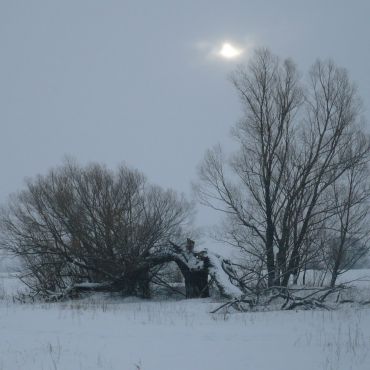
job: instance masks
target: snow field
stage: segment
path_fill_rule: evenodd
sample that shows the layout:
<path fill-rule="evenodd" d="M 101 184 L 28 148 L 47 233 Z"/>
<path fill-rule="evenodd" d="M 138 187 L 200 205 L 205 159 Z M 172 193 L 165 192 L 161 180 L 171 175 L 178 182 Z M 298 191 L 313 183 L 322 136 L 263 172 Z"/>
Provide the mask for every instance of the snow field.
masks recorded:
<path fill-rule="evenodd" d="M 0 370 L 145 370 L 313 370 L 370 370 L 370 310 L 347 305 L 336 311 L 311 311 L 232 313 L 225 311 L 213 315 L 208 312 L 220 304 L 209 299 L 170 301 L 146 301 L 135 299 L 108 299 L 103 295 L 96 295 L 91 298 L 70 302 L 50 304 L 25 304 L 15 303 L 7 296 L 0 300 Z M 11 279 L 7 279 L 5 285 L 12 283 L 14 288 L 17 284 Z"/>

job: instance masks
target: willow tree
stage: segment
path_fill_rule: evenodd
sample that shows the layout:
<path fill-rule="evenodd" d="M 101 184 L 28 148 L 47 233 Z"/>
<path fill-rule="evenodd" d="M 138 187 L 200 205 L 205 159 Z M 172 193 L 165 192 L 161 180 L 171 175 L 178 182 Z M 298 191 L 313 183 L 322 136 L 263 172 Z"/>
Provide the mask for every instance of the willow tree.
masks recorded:
<path fill-rule="evenodd" d="M 24 190 L 11 196 L 9 203 L 2 210 L 0 221 L 2 235 L 1 246 L 19 257 L 23 266 L 21 279 L 36 292 L 51 294 L 65 291 L 78 284 L 79 288 L 116 291 L 128 294 L 149 295 L 149 283 L 159 267 L 170 259 L 167 250 L 171 243 L 179 243 L 185 238 L 184 231 L 189 223 L 192 212 L 191 204 L 171 190 L 164 190 L 160 187 L 149 184 L 142 173 L 124 166 L 119 167 L 117 171 L 112 171 L 101 165 L 95 164 L 83 167 L 68 161 L 65 165 L 50 171 L 47 175 L 28 180 Z"/>

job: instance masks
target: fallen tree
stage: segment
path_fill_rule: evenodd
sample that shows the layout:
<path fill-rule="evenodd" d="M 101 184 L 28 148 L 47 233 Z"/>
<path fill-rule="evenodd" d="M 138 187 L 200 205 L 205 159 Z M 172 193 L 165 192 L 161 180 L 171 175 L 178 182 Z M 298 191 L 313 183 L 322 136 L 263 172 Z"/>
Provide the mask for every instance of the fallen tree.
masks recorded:
<path fill-rule="evenodd" d="M 255 290 L 251 290 L 246 294 L 239 297 L 235 297 L 226 301 L 210 312 L 216 313 L 221 311 L 225 313 L 234 310 L 238 312 L 271 310 L 306 310 L 319 309 L 330 310 L 334 309 L 340 305 L 348 303 L 352 304 L 356 304 L 360 306 L 365 306 L 370 304 L 369 300 L 354 299 L 343 296 L 347 290 L 351 296 L 353 287 L 348 283 L 338 285 L 334 287 L 330 286 L 326 287 L 286 287 L 282 286 L 270 287 L 259 291 Z"/>
<path fill-rule="evenodd" d="M 243 294 L 242 290 L 231 282 L 236 279 L 236 273 L 231 262 L 218 255 L 205 250 L 199 251 L 194 251 L 194 241 L 188 238 L 185 246 L 180 245 L 170 242 L 163 249 L 161 254 L 149 257 L 136 266 L 131 272 L 131 276 L 134 276 L 137 284 L 142 284 L 146 286 L 151 280 L 150 275 L 155 268 L 170 262 L 175 262 L 180 270 L 184 279 L 185 285 L 185 294 L 186 298 L 204 298 L 210 295 L 209 289 L 211 284 L 215 284 L 219 290 L 221 295 L 226 298 L 239 297 Z M 63 289 L 57 290 L 45 290 L 37 292 L 33 289 L 33 295 L 38 294 L 44 299 L 52 301 L 78 297 L 81 293 L 92 292 L 118 292 L 128 296 L 133 292 L 127 292 L 126 287 L 131 286 L 132 282 L 127 282 L 127 275 L 121 275 L 107 281 L 99 282 L 84 281 L 71 284 Z M 83 268 L 89 269 L 88 265 Z"/>

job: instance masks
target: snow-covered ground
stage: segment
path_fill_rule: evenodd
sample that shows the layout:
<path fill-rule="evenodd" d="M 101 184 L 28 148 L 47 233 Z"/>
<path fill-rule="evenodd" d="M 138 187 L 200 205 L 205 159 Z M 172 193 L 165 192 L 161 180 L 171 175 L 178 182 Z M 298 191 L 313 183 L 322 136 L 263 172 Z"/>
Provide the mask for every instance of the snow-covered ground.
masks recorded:
<path fill-rule="evenodd" d="M 130 370 L 263 370 L 370 370 L 370 309 L 345 305 L 337 311 L 309 311 L 234 313 L 221 312 L 214 314 L 208 313 L 220 304 L 209 299 L 170 301 L 146 301 L 133 299 L 119 300 L 105 300 L 103 295 L 97 295 L 92 298 L 65 303 L 49 304 L 27 304 L 13 303 L 11 293 L 18 288 L 17 281 L 3 274 L 0 279 L 0 370 L 95 370 L 99 369 Z M 360 274 L 351 272 L 354 278 Z"/>

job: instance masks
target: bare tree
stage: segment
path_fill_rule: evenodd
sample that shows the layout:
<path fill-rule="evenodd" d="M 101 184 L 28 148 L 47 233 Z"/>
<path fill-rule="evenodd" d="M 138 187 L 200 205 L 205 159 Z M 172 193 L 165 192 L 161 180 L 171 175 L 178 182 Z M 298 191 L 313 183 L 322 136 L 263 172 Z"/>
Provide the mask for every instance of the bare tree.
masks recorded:
<path fill-rule="evenodd" d="M 337 207 L 335 203 L 328 193 L 328 188 L 342 178 L 348 170 L 367 163 L 369 159 L 369 140 L 361 130 L 359 99 L 354 86 L 349 80 L 347 72 L 343 69 L 337 67 L 330 61 L 325 63 L 321 62 L 315 63 L 310 72 L 310 82 L 305 94 L 304 119 L 296 140 L 299 150 L 295 151 L 290 172 L 290 178 L 286 191 L 286 202 L 283 208 L 281 223 L 281 230 L 285 230 L 277 240 L 279 244 L 279 254 L 283 252 L 283 258 L 286 262 L 285 270 L 282 277 L 282 284 L 287 285 L 290 275 L 299 268 L 301 253 L 306 240 L 313 233 L 323 228 L 327 218 L 332 215 L 332 209 Z"/>
<path fill-rule="evenodd" d="M 208 152 L 200 170 L 201 185 L 196 189 L 202 203 L 225 212 L 231 219 L 230 226 L 227 230 L 227 238 L 246 249 L 251 254 L 263 259 L 268 272 L 268 286 L 275 285 L 275 266 L 274 239 L 276 220 L 280 212 L 279 205 L 283 190 L 283 179 L 287 176 L 288 164 L 291 148 L 291 137 L 294 129 L 292 120 L 302 101 L 302 93 L 298 83 L 298 74 L 293 63 L 289 60 L 282 63 L 267 50 L 259 50 L 247 70 L 241 69 L 237 71 L 232 80 L 241 98 L 246 117 L 235 128 L 233 132 L 240 145 L 240 149 L 230 163 L 229 169 L 238 179 L 238 183 L 232 183 L 226 173 L 225 164 L 220 147 Z"/>
<path fill-rule="evenodd" d="M 348 170 L 341 182 L 333 183 L 331 187 L 332 195 L 336 206 L 333 216 L 330 220 L 330 228 L 328 228 L 326 238 L 326 248 L 323 249 L 324 257 L 323 259 L 331 275 L 330 287 L 334 287 L 338 276 L 353 267 L 357 261 L 367 254 L 370 248 L 369 241 L 369 202 L 370 194 L 368 170 L 365 166 L 355 166 Z"/>
<path fill-rule="evenodd" d="M 28 181 L 26 190 L 12 196 L 8 205 L 1 210 L 2 247 L 20 257 L 25 267 L 22 278 L 34 291 L 46 293 L 63 291 L 77 284 L 82 288 L 94 287 L 98 289 L 119 291 L 128 294 L 149 295 L 149 283 L 152 277 L 153 268 L 169 260 L 162 252 L 172 243 L 179 243 L 190 219 L 192 208 L 191 204 L 171 190 L 164 190 L 156 186 L 149 185 L 142 174 L 125 166 L 121 166 L 115 173 L 102 166 L 94 164 L 84 168 L 68 161 L 64 166 L 50 171 L 48 175 Z"/>
<path fill-rule="evenodd" d="M 360 129 L 359 102 L 355 87 L 350 81 L 346 71 L 337 67 L 331 62 L 317 62 L 311 69 L 309 83 L 304 87 L 293 63 L 289 60 L 282 62 L 267 50 L 258 50 L 248 66 L 237 71 L 232 79 L 243 104 L 244 118 L 232 131 L 239 144 L 239 151 L 229 160 L 225 159 L 220 147 L 208 151 L 199 171 L 200 181 L 196 188 L 199 199 L 204 204 L 225 213 L 228 220 L 223 231 L 223 239 L 247 252 L 252 261 L 259 260 L 264 262 L 262 268 L 267 271 L 268 286 L 287 285 L 292 274 L 297 275 L 307 259 L 317 254 L 312 247 L 313 236 L 320 231 L 336 206 L 327 189 L 342 177 L 348 170 L 369 161 L 369 141 Z"/>

